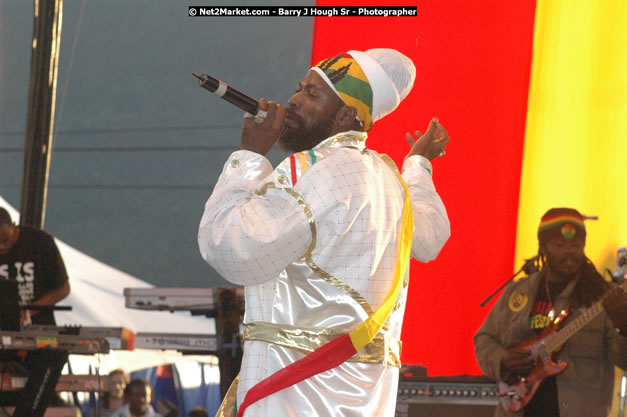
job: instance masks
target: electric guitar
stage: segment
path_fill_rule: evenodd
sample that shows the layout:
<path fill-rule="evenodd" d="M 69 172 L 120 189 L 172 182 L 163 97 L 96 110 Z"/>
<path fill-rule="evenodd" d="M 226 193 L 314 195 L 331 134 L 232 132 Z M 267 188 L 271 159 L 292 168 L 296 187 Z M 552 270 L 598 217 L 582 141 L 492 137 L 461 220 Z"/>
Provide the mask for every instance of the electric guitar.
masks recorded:
<path fill-rule="evenodd" d="M 602 312 L 603 308 L 601 299 L 565 326 L 558 331 L 560 325 L 566 316 L 566 312 L 561 312 L 559 317 L 538 336 L 520 343 L 517 347 L 526 349 L 531 352 L 532 357 L 538 360 L 538 364 L 533 368 L 527 376 L 512 384 L 508 384 L 502 381 L 498 382 L 497 389 L 500 402 L 505 410 L 512 413 L 522 410 L 529 402 L 537 390 L 542 381 L 546 378 L 563 372 L 567 366 L 567 362 L 555 362 L 556 357 L 564 343 L 594 318 Z M 627 282 L 624 282 L 620 287 L 627 292 Z"/>

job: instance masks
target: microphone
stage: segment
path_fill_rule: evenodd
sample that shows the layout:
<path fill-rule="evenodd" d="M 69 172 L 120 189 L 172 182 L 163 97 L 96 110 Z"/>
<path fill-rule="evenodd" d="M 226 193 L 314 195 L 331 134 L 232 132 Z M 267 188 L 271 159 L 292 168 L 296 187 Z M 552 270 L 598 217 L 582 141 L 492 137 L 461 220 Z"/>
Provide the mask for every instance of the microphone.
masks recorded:
<path fill-rule="evenodd" d="M 525 260 L 525 264 L 495 291 L 479 304 L 483 307 L 510 282 L 518 275 L 522 272 L 524 272 L 529 275 L 532 273 L 537 272 L 537 270 L 534 264 L 538 256 L 533 257 Z"/>
<path fill-rule="evenodd" d="M 222 81 L 205 74 L 199 75 L 194 72 L 191 74 L 199 79 L 199 86 L 211 92 L 234 105 L 242 110 L 251 114 L 254 116 L 257 115 L 258 110 L 258 101 L 241 92 Z"/>
<path fill-rule="evenodd" d="M 525 262 L 522 268 L 523 272 L 524 272 L 528 275 L 530 275 L 533 273 L 538 272 L 538 270 L 535 264 L 536 260 L 537 260 L 538 256 L 533 257 L 525 260 Z"/>

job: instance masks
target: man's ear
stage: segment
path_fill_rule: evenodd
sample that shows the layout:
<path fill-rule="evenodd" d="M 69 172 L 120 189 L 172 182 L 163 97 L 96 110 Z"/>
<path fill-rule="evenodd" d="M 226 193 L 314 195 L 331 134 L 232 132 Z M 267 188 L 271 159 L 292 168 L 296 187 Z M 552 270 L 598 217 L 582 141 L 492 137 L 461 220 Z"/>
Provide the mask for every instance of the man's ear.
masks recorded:
<path fill-rule="evenodd" d="M 339 110 L 336 115 L 336 124 L 340 127 L 346 128 L 347 127 L 354 127 L 352 126 L 359 123 L 356 121 L 357 115 L 357 111 L 354 107 L 350 106 L 344 104 Z"/>

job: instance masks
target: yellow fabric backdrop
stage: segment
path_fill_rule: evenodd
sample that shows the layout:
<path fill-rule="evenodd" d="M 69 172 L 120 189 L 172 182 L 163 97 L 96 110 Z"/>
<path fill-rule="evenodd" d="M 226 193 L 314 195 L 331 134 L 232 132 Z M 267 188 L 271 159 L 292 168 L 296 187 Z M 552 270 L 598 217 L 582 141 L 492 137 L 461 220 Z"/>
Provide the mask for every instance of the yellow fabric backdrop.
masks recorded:
<path fill-rule="evenodd" d="M 614 271 L 616 251 L 619 246 L 627 246 L 627 3 L 623 0 L 537 0 L 532 64 L 522 170 L 516 246 L 515 267 L 519 268 L 524 260 L 537 253 L 537 229 L 540 217 L 548 208 L 562 206 L 577 208 L 583 215 L 598 215 L 600 220 L 585 222 L 588 233 L 586 253 L 600 270 L 607 268 Z"/>
<path fill-rule="evenodd" d="M 614 270 L 617 247 L 627 245 L 627 2 L 623 0 L 537 0 L 532 64 L 522 170 L 515 261 L 515 269 L 519 268 L 525 258 L 535 255 L 537 250 L 536 232 L 540 217 L 549 207 L 568 206 L 576 208 L 585 215 L 598 215 L 600 220 L 585 222 L 588 233 L 586 253 L 600 271 L 606 268 Z M 618 415 L 617 394 L 623 374 L 617 367 L 615 394 L 610 416 Z"/>

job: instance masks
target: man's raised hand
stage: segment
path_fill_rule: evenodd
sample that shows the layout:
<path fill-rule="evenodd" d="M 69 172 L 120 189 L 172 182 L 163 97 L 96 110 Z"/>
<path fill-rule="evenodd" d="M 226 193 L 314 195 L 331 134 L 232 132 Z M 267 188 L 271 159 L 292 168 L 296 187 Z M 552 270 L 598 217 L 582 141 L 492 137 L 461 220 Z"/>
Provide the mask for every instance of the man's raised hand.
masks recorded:
<path fill-rule="evenodd" d="M 411 147 L 409 152 L 406 157 L 407 158 L 414 155 L 420 155 L 430 160 L 430 161 L 440 156 L 444 155 L 446 146 L 450 140 L 448 134 L 437 118 L 433 118 L 430 122 L 429 126 L 424 135 L 420 131 L 416 131 L 413 136 L 409 133 L 406 133 L 406 138 Z"/>

